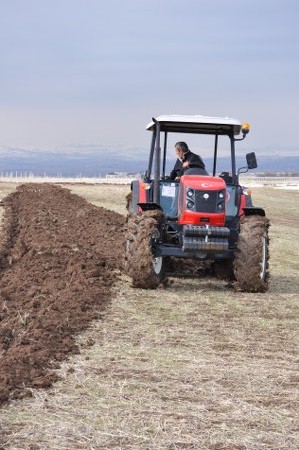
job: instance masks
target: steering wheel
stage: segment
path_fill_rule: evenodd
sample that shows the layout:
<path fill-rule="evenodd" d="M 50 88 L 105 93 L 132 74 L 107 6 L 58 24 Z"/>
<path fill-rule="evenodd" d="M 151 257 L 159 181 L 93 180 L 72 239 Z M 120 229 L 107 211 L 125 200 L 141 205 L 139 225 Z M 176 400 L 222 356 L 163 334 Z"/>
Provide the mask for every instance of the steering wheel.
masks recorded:
<path fill-rule="evenodd" d="M 203 165 L 199 163 L 190 163 L 186 168 L 186 169 L 191 168 L 197 168 L 204 169 Z"/>

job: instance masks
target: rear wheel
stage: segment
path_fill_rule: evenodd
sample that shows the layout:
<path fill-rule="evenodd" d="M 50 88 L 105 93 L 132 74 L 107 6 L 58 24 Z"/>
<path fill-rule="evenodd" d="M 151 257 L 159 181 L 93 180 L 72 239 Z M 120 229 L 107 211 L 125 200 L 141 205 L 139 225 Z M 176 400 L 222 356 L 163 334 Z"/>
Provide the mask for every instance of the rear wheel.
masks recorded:
<path fill-rule="evenodd" d="M 238 246 L 234 262 L 234 272 L 236 280 L 236 287 L 242 291 L 251 292 L 264 292 L 268 290 L 269 268 L 268 259 L 269 261 L 269 240 L 268 235 L 269 221 L 266 217 L 256 216 L 246 216 L 241 218 L 240 223 L 240 230 L 238 242 Z"/>
<path fill-rule="evenodd" d="M 155 256 L 154 251 L 154 244 L 160 240 L 160 226 L 164 216 L 160 210 L 154 211 L 147 211 L 137 214 L 133 214 L 129 216 L 128 221 L 126 237 L 126 247 L 125 268 L 127 273 L 132 279 L 132 284 L 134 287 L 154 289 L 158 286 L 164 277 L 165 271 L 165 258 Z"/>

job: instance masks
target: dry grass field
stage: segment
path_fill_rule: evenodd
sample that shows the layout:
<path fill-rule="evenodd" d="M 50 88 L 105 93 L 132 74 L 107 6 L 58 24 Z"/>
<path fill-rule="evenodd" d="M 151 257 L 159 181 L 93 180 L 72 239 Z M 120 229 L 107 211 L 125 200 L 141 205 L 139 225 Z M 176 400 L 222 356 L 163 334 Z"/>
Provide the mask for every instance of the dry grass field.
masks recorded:
<path fill-rule="evenodd" d="M 14 401 L 0 409 L 0 448 L 7 450 L 91 450 L 95 449 L 170 450 L 180 449 L 219 450 L 271 450 L 299 448 L 298 423 L 298 334 L 299 260 L 298 227 L 299 219 L 299 191 L 255 188 L 253 195 L 255 205 L 265 207 L 271 222 L 270 235 L 270 265 L 271 281 L 269 293 L 251 294 L 236 292 L 225 282 L 211 278 L 173 278 L 168 288 L 151 291 L 131 288 L 127 276 L 120 276 L 114 294 L 114 298 L 103 320 L 94 322 L 88 331 L 78 337 L 81 353 L 70 358 L 59 369 L 60 380 L 50 390 L 32 390 L 33 397 Z M 125 214 L 125 196 L 128 192 L 128 186 L 104 186 L 72 185 L 71 190 L 95 204 Z M 0 184 L 1 198 L 15 186 Z"/>

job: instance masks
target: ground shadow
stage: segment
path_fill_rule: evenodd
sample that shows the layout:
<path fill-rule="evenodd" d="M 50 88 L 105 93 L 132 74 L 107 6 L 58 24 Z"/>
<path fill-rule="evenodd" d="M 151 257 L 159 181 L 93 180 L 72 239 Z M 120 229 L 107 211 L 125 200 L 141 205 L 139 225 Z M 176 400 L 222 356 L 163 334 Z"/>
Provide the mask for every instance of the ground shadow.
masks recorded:
<path fill-rule="evenodd" d="M 299 283 L 298 276 L 292 275 L 285 276 L 281 275 L 271 275 L 270 279 L 270 283 L 269 292 L 276 294 L 288 294 L 292 295 L 295 294 L 299 295 Z"/>

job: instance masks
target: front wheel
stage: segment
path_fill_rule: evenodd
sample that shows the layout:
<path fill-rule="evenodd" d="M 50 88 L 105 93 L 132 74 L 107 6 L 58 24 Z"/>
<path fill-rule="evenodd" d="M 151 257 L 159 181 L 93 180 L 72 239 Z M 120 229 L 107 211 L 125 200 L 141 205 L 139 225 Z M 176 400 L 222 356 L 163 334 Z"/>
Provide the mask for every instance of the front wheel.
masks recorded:
<path fill-rule="evenodd" d="M 127 273 L 132 279 L 132 286 L 141 288 L 154 289 L 160 284 L 165 274 L 165 258 L 154 255 L 154 244 L 160 240 L 160 226 L 163 220 L 163 213 L 159 210 L 153 211 L 147 211 L 129 216 L 126 235 L 126 245 L 125 268 Z"/>
<path fill-rule="evenodd" d="M 237 249 L 234 262 L 234 272 L 236 280 L 236 288 L 247 292 L 264 292 L 268 290 L 269 268 L 269 239 L 268 235 L 269 221 L 266 217 L 258 216 L 246 216 L 241 218 L 240 223 L 240 230 Z"/>

